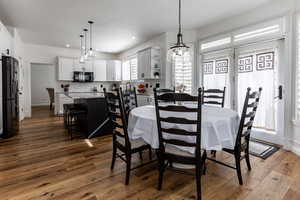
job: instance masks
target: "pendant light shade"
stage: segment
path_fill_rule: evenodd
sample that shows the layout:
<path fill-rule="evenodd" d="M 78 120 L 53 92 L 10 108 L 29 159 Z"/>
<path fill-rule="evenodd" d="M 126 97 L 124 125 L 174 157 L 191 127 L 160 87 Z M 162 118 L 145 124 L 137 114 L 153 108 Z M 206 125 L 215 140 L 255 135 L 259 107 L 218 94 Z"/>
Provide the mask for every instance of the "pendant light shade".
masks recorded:
<path fill-rule="evenodd" d="M 88 21 L 88 22 L 90 26 L 90 47 L 88 52 L 88 56 L 91 57 L 95 57 L 95 53 L 92 46 L 92 38 L 93 40 L 92 33 L 92 26 L 94 22 L 92 21 Z"/>
<path fill-rule="evenodd" d="M 182 56 L 187 52 L 189 51 L 189 47 L 183 42 L 182 28 L 181 25 L 181 0 L 179 0 L 179 30 L 177 36 L 177 43 L 170 47 L 169 54 L 170 52 L 172 57 L 177 56 Z"/>
<path fill-rule="evenodd" d="M 80 63 L 84 63 L 85 62 L 83 48 L 83 41 L 84 35 L 80 35 L 80 45 L 81 55 L 79 61 Z"/>

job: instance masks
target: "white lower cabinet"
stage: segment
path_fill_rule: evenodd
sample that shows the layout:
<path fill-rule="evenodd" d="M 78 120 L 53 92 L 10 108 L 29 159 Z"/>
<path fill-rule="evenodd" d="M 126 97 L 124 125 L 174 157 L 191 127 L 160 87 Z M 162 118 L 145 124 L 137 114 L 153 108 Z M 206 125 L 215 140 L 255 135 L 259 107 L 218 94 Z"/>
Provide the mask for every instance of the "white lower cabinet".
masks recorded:
<path fill-rule="evenodd" d="M 74 103 L 74 100 L 73 99 L 69 97 L 64 94 L 61 94 L 59 93 L 55 95 L 55 114 L 58 115 L 62 115 L 64 110 L 63 109 L 63 105 L 66 104 L 70 104 Z"/>
<path fill-rule="evenodd" d="M 154 101 L 153 96 L 143 95 L 137 95 L 137 100 L 138 106 L 153 105 L 154 103 Z"/>

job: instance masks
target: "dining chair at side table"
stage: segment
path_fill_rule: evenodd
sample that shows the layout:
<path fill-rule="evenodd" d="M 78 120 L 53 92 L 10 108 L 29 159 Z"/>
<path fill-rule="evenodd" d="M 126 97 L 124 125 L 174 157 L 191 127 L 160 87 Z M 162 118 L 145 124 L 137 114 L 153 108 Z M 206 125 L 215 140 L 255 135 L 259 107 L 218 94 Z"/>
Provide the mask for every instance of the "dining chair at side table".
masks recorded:
<path fill-rule="evenodd" d="M 47 91 L 49 96 L 50 102 L 50 110 L 52 110 L 55 97 L 54 90 L 54 88 L 46 88 Z"/>
<path fill-rule="evenodd" d="M 226 88 L 225 86 L 223 90 L 217 89 L 207 89 L 206 91 L 204 87 L 203 90 L 203 104 L 210 105 L 215 105 L 219 106 L 224 107 L 225 100 Z"/>
<path fill-rule="evenodd" d="M 176 92 L 175 87 L 174 87 L 170 89 L 166 88 L 156 88 L 156 93 L 159 95 L 161 95 L 165 93 L 171 93 L 175 94 Z M 176 101 L 174 100 L 174 96 L 173 99 L 171 99 L 167 101 L 162 101 L 166 103 L 167 102 L 174 103 L 175 105 Z"/>
<path fill-rule="evenodd" d="M 166 93 L 159 95 L 156 89 L 154 89 L 155 105 L 158 131 L 159 143 L 158 157 L 159 163 L 159 173 L 158 190 L 161 190 L 163 181 L 163 176 L 164 172 L 167 167 L 176 172 L 183 173 L 187 172 L 174 168 L 174 163 L 194 165 L 196 169 L 196 177 L 197 195 L 197 199 L 201 199 L 201 177 L 205 167 L 206 151 L 201 151 L 201 123 L 202 101 L 202 90 L 200 87 L 198 91 L 198 96 L 194 96 L 184 93 Z M 189 107 L 174 104 L 168 105 L 159 102 L 164 101 L 171 101 L 173 100 L 183 102 L 197 102 L 197 106 L 193 107 Z M 190 147 L 195 148 L 194 153 L 190 153 L 177 148 L 179 147 Z M 196 130 L 190 131 L 176 127 L 190 125 L 195 127 Z M 194 142 L 188 142 L 179 138 L 183 136 L 194 137 Z M 189 116 L 194 114 L 196 119 L 187 119 L 180 116 L 185 113 Z M 166 117 L 167 114 L 173 117 Z M 169 128 L 173 125 L 175 128 Z M 167 123 L 169 127 L 165 127 Z M 175 116 L 174 113 L 178 113 Z"/>
<path fill-rule="evenodd" d="M 138 107 L 136 91 L 136 89 L 134 86 L 133 89 L 129 89 L 123 90 L 120 88 L 120 95 L 122 99 L 122 101 L 124 105 L 124 109 L 126 117 L 127 125 L 128 123 L 128 119 L 130 111 L 134 108 Z"/>
<path fill-rule="evenodd" d="M 254 121 L 259 102 L 262 90 L 262 88 L 259 88 L 259 90 L 251 93 L 251 88 L 248 88 L 247 91 L 245 99 L 241 117 L 239 127 L 237 133 L 235 144 L 234 148 L 223 148 L 222 150 L 230 154 L 234 155 L 235 161 L 236 166 L 234 167 L 230 165 L 217 160 L 214 158 L 206 158 L 209 160 L 213 161 L 217 163 L 236 170 L 240 186 L 241 185 L 243 185 L 243 181 L 242 177 L 240 164 L 243 159 L 247 160 L 246 161 L 247 167 L 250 172 L 251 168 L 249 153 L 249 144 L 251 131 Z"/>
<path fill-rule="evenodd" d="M 126 163 L 126 174 L 125 185 L 129 185 L 130 171 L 143 166 L 150 163 L 151 161 L 140 165 L 133 168 L 131 168 L 131 162 L 132 154 L 139 153 L 141 154 L 143 151 L 148 150 L 149 152 L 149 159 L 152 161 L 151 146 L 147 144 L 141 139 L 131 140 L 129 137 L 127 130 L 127 126 L 124 108 L 122 100 L 120 96 L 120 89 L 115 92 L 107 92 L 104 88 L 104 92 L 107 106 L 108 107 L 109 117 L 113 127 L 113 153 L 112 157 L 111 170 L 113 170 L 115 163 L 117 157 Z M 122 153 L 118 153 L 119 150 Z"/>

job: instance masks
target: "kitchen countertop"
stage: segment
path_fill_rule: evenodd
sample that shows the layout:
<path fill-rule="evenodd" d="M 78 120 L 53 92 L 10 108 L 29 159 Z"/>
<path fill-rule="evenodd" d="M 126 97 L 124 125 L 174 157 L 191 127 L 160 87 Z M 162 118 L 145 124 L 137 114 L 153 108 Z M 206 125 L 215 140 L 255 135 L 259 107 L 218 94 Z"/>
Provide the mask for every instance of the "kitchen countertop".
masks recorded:
<path fill-rule="evenodd" d="M 62 92 L 58 92 L 57 94 L 63 94 L 68 97 L 74 99 L 80 99 L 97 98 L 102 98 L 104 97 L 104 93 L 102 92 L 70 92 L 66 93 Z"/>

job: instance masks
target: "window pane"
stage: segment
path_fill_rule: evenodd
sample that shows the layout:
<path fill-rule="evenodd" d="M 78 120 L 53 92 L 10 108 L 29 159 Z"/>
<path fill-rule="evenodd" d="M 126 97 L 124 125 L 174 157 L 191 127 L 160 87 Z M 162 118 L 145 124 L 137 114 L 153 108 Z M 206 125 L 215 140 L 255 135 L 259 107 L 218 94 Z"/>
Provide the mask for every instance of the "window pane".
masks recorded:
<path fill-rule="evenodd" d="M 127 61 L 123 61 L 122 66 L 122 80 L 126 80 L 124 81 L 130 80 L 130 64 L 129 60 L 125 60 Z"/>
<path fill-rule="evenodd" d="M 134 58 L 130 60 L 130 68 L 131 80 L 136 80 L 138 79 L 137 68 L 137 58 Z"/>
<path fill-rule="evenodd" d="M 192 91 L 192 57 L 191 53 L 188 53 L 183 56 L 173 58 L 174 76 L 175 85 L 177 89 L 178 90 L 182 90 L 187 93 L 191 93 Z"/>

